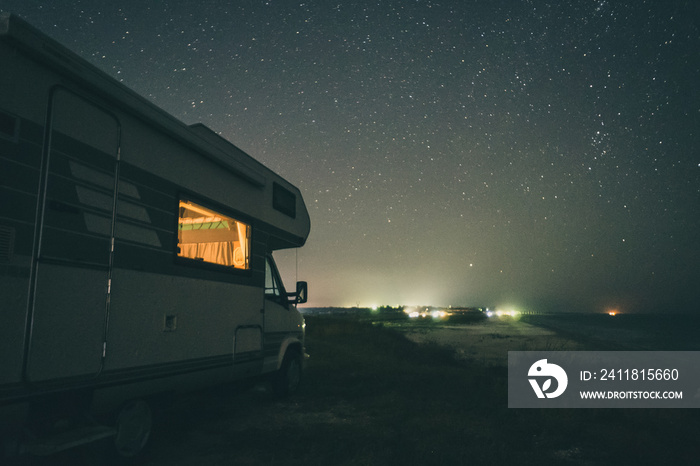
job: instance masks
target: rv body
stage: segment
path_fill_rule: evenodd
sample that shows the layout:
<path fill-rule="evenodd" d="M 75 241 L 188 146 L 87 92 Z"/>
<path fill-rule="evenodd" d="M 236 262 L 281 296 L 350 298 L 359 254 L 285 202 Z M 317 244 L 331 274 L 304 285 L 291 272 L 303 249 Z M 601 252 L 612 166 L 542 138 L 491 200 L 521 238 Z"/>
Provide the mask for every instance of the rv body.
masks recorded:
<path fill-rule="evenodd" d="M 286 293 L 271 255 L 273 250 L 303 246 L 310 230 L 309 217 L 299 190 L 206 127 L 181 123 L 16 17 L 2 13 L 0 23 L 0 225 L 0 435 L 60 405 L 79 404 L 93 415 L 117 409 L 126 403 L 176 391 L 277 373 L 291 360 L 295 364 L 303 362 L 304 323 L 294 304 L 306 294 L 305 283 L 300 282 L 295 293 Z"/>

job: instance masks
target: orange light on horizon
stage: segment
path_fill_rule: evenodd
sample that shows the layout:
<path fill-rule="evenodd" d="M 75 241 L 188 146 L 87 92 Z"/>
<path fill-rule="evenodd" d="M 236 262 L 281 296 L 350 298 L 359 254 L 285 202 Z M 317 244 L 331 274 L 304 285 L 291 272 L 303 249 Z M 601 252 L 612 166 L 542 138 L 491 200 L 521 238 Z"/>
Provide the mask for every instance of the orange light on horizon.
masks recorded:
<path fill-rule="evenodd" d="M 618 312 L 614 310 L 612 311 L 608 311 L 608 315 L 613 316 L 617 315 L 618 313 Z"/>

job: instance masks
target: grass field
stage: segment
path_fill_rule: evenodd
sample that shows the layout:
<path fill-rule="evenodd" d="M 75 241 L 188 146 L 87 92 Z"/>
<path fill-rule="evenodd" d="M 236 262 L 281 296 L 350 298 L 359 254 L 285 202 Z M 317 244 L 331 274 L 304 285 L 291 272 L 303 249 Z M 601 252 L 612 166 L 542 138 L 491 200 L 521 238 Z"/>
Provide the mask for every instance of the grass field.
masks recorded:
<path fill-rule="evenodd" d="M 485 464 L 544 465 L 697 464 L 700 452 L 700 410 L 665 409 L 507 409 L 507 368 L 454 359 L 454 350 L 433 343 L 421 344 L 410 341 L 392 327 L 348 317 L 307 317 L 307 350 L 311 355 L 300 392 L 287 400 L 276 400 L 262 387 L 234 394 L 228 386 L 188 395 L 160 416 L 154 427 L 151 447 L 143 460 L 146 465 L 462 465 Z"/>
<path fill-rule="evenodd" d="M 486 366 L 455 360 L 452 350 L 433 344 L 416 344 L 390 328 L 350 318 L 307 317 L 307 348 L 311 356 L 301 392 L 288 401 L 275 401 L 260 390 L 234 397 L 219 391 L 176 408 L 170 414 L 176 438 L 156 435 L 148 464 L 297 464 L 302 465 L 449 464 L 583 464 L 696 464 L 699 456 L 700 415 L 697 410 L 561 409 L 525 410 L 508 409 L 506 368 Z"/>

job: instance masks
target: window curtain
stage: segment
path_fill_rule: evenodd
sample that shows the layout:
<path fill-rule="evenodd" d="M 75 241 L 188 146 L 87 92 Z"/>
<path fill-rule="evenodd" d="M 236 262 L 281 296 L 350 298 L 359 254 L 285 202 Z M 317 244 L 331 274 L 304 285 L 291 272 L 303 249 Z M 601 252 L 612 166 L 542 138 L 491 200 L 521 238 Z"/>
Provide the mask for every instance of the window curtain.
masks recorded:
<path fill-rule="evenodd" d="M 248 248 L 248 226 L 245 224 L 240 222 L 236 222 L 238 235 L 239 244 L 239 248 L 234 251 L 234 262 L 236 267 L 243 268 L 247 268 Z"/>
<path fill-rule="evenodd" d="M 192 259 L 200 259 L 206 262 L 210 262 L 228 266 L 242 267 L 234 262 L 234 251 L 235 247 L 234 242 L 211 242 L 207 243 L 196 243 L 180 244 L 180 255 Z M 244 260 L 243 265 L 245 265 Z"/>

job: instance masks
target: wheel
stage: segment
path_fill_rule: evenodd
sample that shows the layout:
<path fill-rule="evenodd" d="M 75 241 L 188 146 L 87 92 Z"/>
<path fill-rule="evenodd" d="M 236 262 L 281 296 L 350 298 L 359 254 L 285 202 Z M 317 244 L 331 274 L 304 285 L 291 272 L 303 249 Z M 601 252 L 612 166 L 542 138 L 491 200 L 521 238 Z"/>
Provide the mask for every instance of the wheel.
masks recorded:
<path fill-rule="evenodd" d="M 153 419 L 151 410 L 147 402 L 139 399 L 128 402 L 121 409 L 116 419 L 114 445 L 117 454 L 125 458 L 132 458 L 139 455 L 144 449 L 149 439 L 151 432 Z"/>
<path fill-rule="evenodd" d="M 283 360 L 281 367 L 275 374 L 272 381 L 272 387 L 276 396 L 281 397 L 285 397 L 290 395 L 296 391 L 300 385 L 302 373 L 302 367 L 301 356 L 298 351 L 288 350 Z"/>

